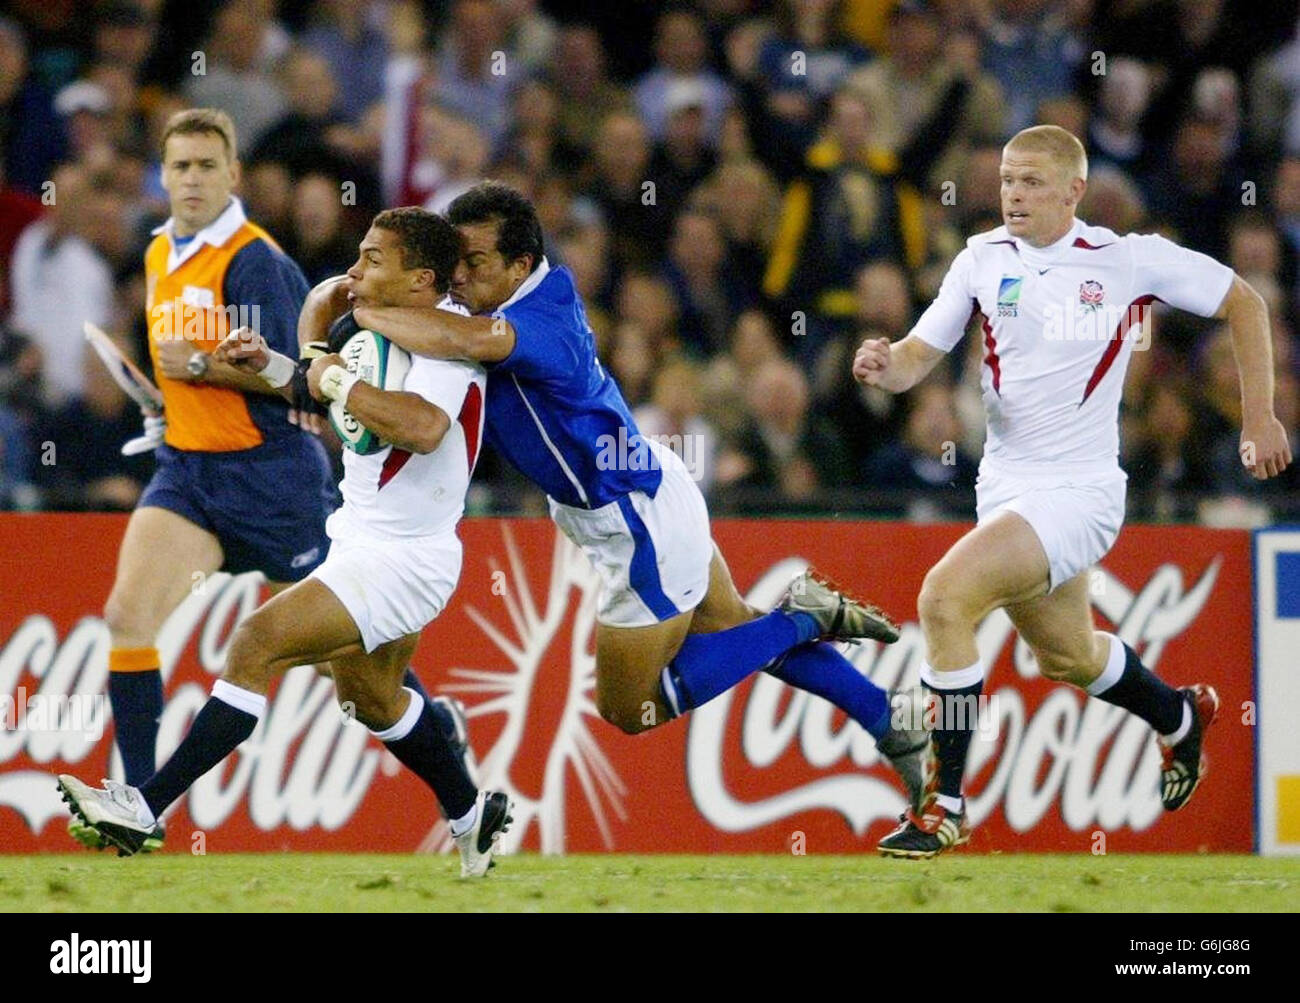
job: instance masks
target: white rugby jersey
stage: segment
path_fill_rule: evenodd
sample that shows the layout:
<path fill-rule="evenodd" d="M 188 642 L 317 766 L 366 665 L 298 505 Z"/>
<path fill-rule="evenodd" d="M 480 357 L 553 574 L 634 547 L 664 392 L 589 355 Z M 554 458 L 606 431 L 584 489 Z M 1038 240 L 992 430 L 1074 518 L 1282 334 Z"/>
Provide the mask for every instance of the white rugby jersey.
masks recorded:
<path fill-rule="evenodd" d="M 327 524 L 331 537 L 352 531 L 371 532 L 384 536 L 423 536 L 452 531 L 463 513 L 465 498 L 482 441 L 486 376 L 483 367 L 469 362 L 435 359 L 414 355 L 402 390 L 416 393 L 444 411 L 452 422 L 437 449 L 424 455 L 391 446 L 364 456 L 344 449 L 344 475 L 340 488 L 344 503 Z M 449 310 L 447 299 L 438 306 Z M 466 312 L 453 304 L 452 312 Z"/>
<path fill-rule="evenodd" d="M 1077 220 L 1067 234 L 1053 245 L 1038 249 L 1009 234 L 1005 226 L 971 237 L 953 262 L 936 297 L 911 332 L 930 345 L 947 353 L 958 343 L 973 315 L 983 314 L 984 364 L 981 382 L 988 423 L 985 460 L 989 465 L 1022 473 L 1105 473 L 1118 469 L 1118 413 L 1125 373 L 1146 310 L 1157 301 L 1203 316 L 1212 316 L 1222 303 L 1235 274 L 1227 266 L 1157 235 L 1118 234 Z"/>

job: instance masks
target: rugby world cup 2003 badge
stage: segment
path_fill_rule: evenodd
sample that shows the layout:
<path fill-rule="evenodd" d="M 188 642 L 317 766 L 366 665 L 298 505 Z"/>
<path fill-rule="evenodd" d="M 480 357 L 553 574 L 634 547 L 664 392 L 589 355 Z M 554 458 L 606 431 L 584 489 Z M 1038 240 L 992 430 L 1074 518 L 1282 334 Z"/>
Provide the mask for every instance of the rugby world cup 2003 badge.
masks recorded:
<path fill-rule="evenodd" d="M 1018 317 L 1018 306 L 1024 277 L 1003 276 L 1000 282 L 997 301 L 997 313 L 999 317 Z"/>

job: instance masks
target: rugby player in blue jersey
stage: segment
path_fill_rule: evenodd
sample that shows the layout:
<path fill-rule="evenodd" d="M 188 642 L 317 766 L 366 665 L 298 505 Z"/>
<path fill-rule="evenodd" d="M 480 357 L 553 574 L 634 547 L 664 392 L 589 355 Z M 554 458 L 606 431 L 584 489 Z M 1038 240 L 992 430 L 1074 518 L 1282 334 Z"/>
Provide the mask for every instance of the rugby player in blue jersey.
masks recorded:
<path fill-rule="evenodd" d="M 535 208 L 522 194 L 499 182 L 483 182 L 453 201 L 447 214 L 463 239 L 462 258 L 452 278 L 451 293 L 473 316 L 413 307 L 357 305 L 354 319 L 418 355 L 475 360 L 487 367 L 486 438 L 548 496 L 552 519 L 585 552 L 602 579 L 596 630 L 596 703 L 603 718 L 628 733 L 639 733 L 698 707 L 760 669 L 833 702 L 871 733 L 903 779 L 914 811 L 927 799 L 928 735 L 923 729 L 894 728 L 889 695 L 869 681 L 827 641 L 869 638 L 891 643 L 898 630 L 880 611 L 849 598 L 809 572 L 796 578 L 777 609 L 763 614 L 743 601 L 711 536 L 705 500 L 681 459 L 671 450 L 641 436 L 619 388 L 600 364 L 581 298 L 567 269 L 548 265 Z M 305 312 L 319 310 L 323 323 L 349 308 L 340 282 L 329 279 L 311 292 Z"/>

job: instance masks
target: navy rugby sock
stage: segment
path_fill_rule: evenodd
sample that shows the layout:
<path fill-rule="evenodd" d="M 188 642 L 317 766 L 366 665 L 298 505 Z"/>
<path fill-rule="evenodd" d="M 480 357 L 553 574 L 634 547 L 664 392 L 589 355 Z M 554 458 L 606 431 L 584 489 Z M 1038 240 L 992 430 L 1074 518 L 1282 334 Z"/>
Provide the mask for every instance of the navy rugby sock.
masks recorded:
<path fill-rule="evenodd" d="M 184 739 L 171 757 L 140 789 L 145 801 L 159 820 L 166 808 L 188 790 L 192 784 L 214 767 L 251 735 L 266 708 L 266 697 L 219 679 L 213 686 L 212 695 L 200 710 Z"/>
<path fill-rule="evenodd" d="M 937 717 L 932 734 L 938 767 L 939 795 L 960 800 L 963 776 L 975 725 L 978 720 L 978 698 L 982 692 L 983 680 L 982 666 L 977 662 L 965 669 L 954 672 L 937 672 L 926 661 L 922 666 L 921 676 L 926 693 L 938 698 Z"/>
<path fill-rule="evenodd" d="M 407 689 L 411 696 L 407 709 L 399 720 L 388 728 L 371 731 L 397 759 L 419 776 L 435 793 L 445 816 L 450 820 L 460 819 L 474 807 L 478 792 L 462 761 L 453 748 L 443 724 L 428 701 L 421 699 L 417 692 Z"/>
<path fill-rule="evenodd" d="M 816 640 L 820 634 L 820 627 L 815 619 L 807 613 L 775 610 L 750 622 L 718 632 L 688 635 L 678 652 L 661 674 L 661 693 L 668 710 L 676 716 L 707 702 L 753 673 L 763 668 L 784 652 L 797 645 Z"/>
<path fill-rule="evenodd" d="M 831 643 L 822 642 L 799 647 L 789 652 L 765 671 L 790 685 L 824 698 L 847 713 L 876 739 L 882 738 L 890 729 L 890 705 L 887 693 L 869 680 L 838 650 Z"/>
<path fill-rule="evenodd" d="M 153 656 L 154 667 L 145 669 L 112 670 L 114 651 L 110 656 L 110 670 L 107 689 L 115 725 L 115 740 L 123 761 L 126 783 L 138 787 L 155 772 L 156 741 L 163 704 L 163 687 L 155 651 Z M 127 649 L 145 651 L 154 649 Z"/>
<path fill-rule="evenodd" d="M 1161 735 L 1171 735 L 1179 730 L 1183 720 L 1186 700 L 1180 692 L 1161 680 L 1144 665 L 1134 650 L 1114 635 L 1109 635 L 1111 645 L 1107 663 L 1101 675 L 1086 688 L 1090 695 L 1125 709 L 1146 721 Z"/>

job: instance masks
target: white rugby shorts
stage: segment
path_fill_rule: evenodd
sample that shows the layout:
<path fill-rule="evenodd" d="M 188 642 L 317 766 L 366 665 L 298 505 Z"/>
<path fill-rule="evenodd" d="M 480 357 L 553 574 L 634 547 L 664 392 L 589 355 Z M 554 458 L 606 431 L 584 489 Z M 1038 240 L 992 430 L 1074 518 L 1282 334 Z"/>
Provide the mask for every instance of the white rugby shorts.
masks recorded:
<path fill-rule="evenodd" d="M 584 551 L 602 580 L 596 617 L 600 623 L 616 627 L 639 627 L 664 621 L 696 607 L 707 592 L 710 564 L 714 550 L 705 500 L 682 460 L 669 448 L 648 439 L 662 470 L 662 481 L 653 499 L 642 492 L 633 492 L 594 510 L 571 507 L 548 498 L 553 520 L 566 536 Z"/>
<path fill-rule="evenodd" d="M 1024 518 L 1035 532 L 1047 556 L 1050 575 L 1049 592 L 1100 561 L 1114 544 L 1124 520 L 1127 476 L 1121 471 L 1089 474 L 1085 476 L 1053 475 L 1016 476 L 1003 470 L 990 470 L 987 464 L 982 464 L 976 486 L 978 524 L 984 524 L 1003 511 L 1012 511 Z"/>
<path fill-rule="evenodd" d="M 454 530 L 430 536 L 404 537 L 381 537 L 355 531 L 338 511 L 326 523 L 332 542 L 325 561 L 308 576 L 319 580 L 340 600 L 358 628 L 367 654 L 383 644 L 420 631 L 444 609 L 455 589 L 462 566 L 462 545 Z"/>

